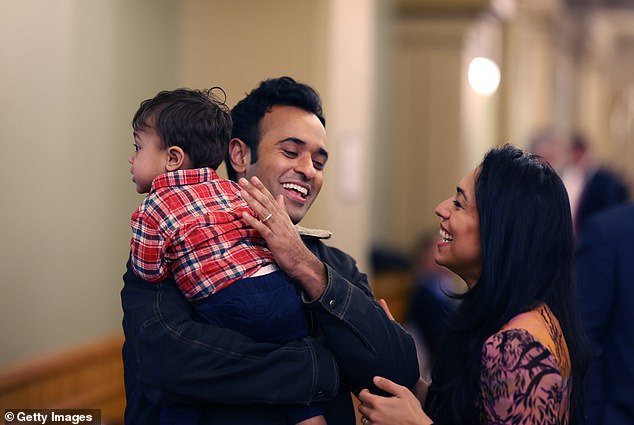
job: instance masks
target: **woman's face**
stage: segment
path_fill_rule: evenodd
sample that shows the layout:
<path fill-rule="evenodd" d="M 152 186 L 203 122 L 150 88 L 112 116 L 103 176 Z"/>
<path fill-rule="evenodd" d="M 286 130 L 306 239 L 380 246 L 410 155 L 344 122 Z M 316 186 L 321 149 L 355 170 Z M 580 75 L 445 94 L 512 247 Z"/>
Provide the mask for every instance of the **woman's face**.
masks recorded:
<path fill-rule="evenodd" d="M 440 239 L 436 246 L 435 259 L 437 263 L 449 269 L 461 277 L 469 287 L 473 286 L 479 277 L 481 270 L 481 256 L 479 222 L 479 217 L 475 195 L 475 182 L 479 168 L 476 168 L 462 179 L 459 183 L 455 195 L 443 201 L 436 207 L 435 212 L 441 219 L 440 228 Z"/>

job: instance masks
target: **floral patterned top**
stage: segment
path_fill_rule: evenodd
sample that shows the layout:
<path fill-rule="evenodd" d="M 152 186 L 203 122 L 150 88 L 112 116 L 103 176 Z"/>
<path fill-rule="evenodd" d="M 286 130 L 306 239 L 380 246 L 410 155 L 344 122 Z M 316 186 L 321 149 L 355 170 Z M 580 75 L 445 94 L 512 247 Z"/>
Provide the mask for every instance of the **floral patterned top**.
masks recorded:
<path fill-rule="evenodd" d="M 563 362 L 564 374 L 557 359 L 561 359 L 559 349 L 563 340 L 560 333 L 553 335 L 556 345 L 555 356 L 528 331 L 520 328 L 500 331 L 488 338 L 483 347 L 481 374 L 481 399 L 477 401 L 482 424 L 545 425 L 569 425 L 569 402 L 572 385 L 572 380 L 566 370 L 569 363 L 566 355 Z"/>

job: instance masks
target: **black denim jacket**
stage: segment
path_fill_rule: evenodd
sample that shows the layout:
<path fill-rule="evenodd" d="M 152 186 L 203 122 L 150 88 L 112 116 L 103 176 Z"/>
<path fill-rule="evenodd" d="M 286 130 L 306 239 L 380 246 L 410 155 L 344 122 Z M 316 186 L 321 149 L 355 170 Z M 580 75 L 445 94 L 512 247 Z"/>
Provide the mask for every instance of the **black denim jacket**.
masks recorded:
<path fill-rule="evenodd" d="M 304 234 L 302 238 L 311 251 L 327 265 L 328 286 L 320 299 L 305 304 L 313 336 L 283 345 L 256 342 L 236 332 L 195 321 L 193 310 L 171 280 L 156 284 L 144 282 L 133 273 L 129 261 L 121 294 L 124 314 L 123 327 L 126 338 L 123 355 L 127 404 L 125 418 L 127 424 L 158 424 L 158 405 L 193 405 L 204 408 L 202 424 L 284 424 L 283 419 L 270 404 L 319 402 L 330 425 L 355 423 L 350 391 L 356 393 L 363 388 L 375 389 L 371 382 L 373 375 L 384 376 L 411 388 L 420 376 L 413 340 L 398 323 L 389 320 L 372 296 L 366 275 L 359 272 L 353 259 L 342 251 L 327 246 L 317 237 Z"/>

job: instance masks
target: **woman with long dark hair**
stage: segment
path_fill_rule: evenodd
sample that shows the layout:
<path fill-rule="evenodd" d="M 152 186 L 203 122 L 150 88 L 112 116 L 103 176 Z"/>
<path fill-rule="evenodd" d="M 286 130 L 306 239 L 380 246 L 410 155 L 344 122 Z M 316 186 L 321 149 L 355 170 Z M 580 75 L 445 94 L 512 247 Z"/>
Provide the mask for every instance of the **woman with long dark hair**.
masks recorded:
<path fill-rule="evenodd" d="M 456 295 L 463 301 L 454 316 L 432 372 L 431 385 L 419 381 L 414 393 L 382 377 L 375 378 L 376 386 L 394 396 L 385 397 L 362 391 L 359 395 L 364 424 L 416 424 L 420 425 L 477 424 L 549 424 L 566 425 L 583 423 L 581 403 L 588 352 L 578 313 L 573 271 L 574 252 L 571 215 L 567 194 L 561 179 L 546 161 L 507 144 L 488 152 L 480 166 L 462 179 L 454 196 L 440 203 L 435 210 L 440 219 L 440 236 L 435 255 L 436 262 L 459 274 L 469 288 L 464 294 Z"/>

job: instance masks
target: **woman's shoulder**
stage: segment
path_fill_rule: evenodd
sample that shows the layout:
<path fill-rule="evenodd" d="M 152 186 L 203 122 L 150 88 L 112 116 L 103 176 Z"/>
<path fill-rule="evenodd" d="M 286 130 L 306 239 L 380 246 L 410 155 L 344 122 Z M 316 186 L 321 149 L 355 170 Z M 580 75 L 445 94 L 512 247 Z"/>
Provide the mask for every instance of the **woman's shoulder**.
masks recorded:
<path fill-rule="evenodd" d="M 523 336 L 523 341 L 529 344 L 536 341 L 551 354 L 554 360 L 558 366 L 563 376 L 568 377 L 571 371 L 571 366 L 568 348 L 559 322 L 548 306 L 543 304 L 534 309 L 516 316 L 511 319 L 498 333 L 510 335 Z M 534 341 L 530 341 L 531 337 Z"/>
<path fill-rule="evenodd" d="M 485 342 L 483 349 L 483 362 L 488 362 L 503 365 L 507 365 L 511 368 L 515 368 L 518 364 L 522 364 L 524 359 L 526 361 L 538 358 L 557 366 L 555 359 L 548 347 L 533 334 L 528 328 L 504 328 L 492 335 Z"/>
<path fill-rule="evenodd" d="M 550 348 L 554 347 L 557 331 L 559 324 L 550 311 L 544 304 L 534 309 L 520 314 L 513 318 L 501 328 L 501 332 L 517 330 L 524 331 L 533 336 L 534 339 L 542 343 L 545 347 Z"/>
<path fill-rule="evenodd" d="M 559 424 L 568 423 L 568 402 L 571 386 L 571 378 L 564 377 L 555 358 L 548 349 L 526 328 L 509 328 L 503 329 L 489 337 L 483 346 L 480 382 L 481 386 L 481 411 L 487 423 L 507 423 L 512 418 L 528 418 L 525 423 L 542 424 Z"/>
<path fill-rule="evenodd" d="M 547 347 L 531 332 L 525 328 L 511 328 L 509 329 L 502 329 L 489 337 L 485 342 L 482 350 L 483 358 L 500 359 L 514 363 L 518 360 L 524 357 L 547 356 L 551 354 Z"/>

